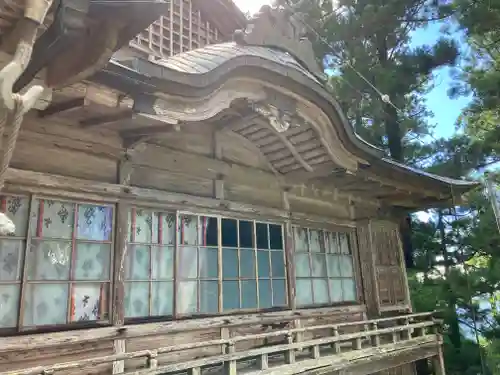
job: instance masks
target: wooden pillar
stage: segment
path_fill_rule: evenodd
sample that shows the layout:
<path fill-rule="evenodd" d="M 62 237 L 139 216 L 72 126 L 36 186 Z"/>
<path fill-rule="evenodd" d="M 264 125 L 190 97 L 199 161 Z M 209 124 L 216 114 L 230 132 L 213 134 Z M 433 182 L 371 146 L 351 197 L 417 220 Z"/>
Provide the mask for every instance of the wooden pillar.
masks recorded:
<path fill-rule="evenodd" d="M 225 199 L 224 176 L 219 174 L 214 181 L 213 192 L 213 196 L 217 199 L 223 200 Z M 213 158 L 217 160 L 222 160 L 222 146 L 219 137 L 219 133 L 214 130 L 212 139 L 213 153 Z"/>
<path fill-rule="evenodd" d="M 374 247 L 372 235 L 372 226 L 370 220 L 357 221 L 358 252 L 359 256 L 362 282 L 364 294 L 364 298 L 367 308 L 368 315 L 371 317 L 375 317 L 380 315 L 380 303 L 377 277 L 376 273 L 375 262 L 376 249 Z"/>
<path fill-rule="evenodd" d="M 125 274 L 125 259 L 127 251 L 128 215 L 130 209 L 129 205 L 123 202 L 119 201 L 116 208 L 115 246 L 114 250 L 113 297 L 112 324 L 117 327 L 119 335 L 124 335 L 127 329 L 124 327 L 125 313 L 125 308 L 124 304 L 125 294 L 124 282 Z M 133 166 L 131 156 L 128 152 L 120 162 L 118 168 L 118 183 L 124 185 L 129 185 Z M 114 342 L 114 354 L 122 354 L 126 352 L 126 339 L 118 337 Z M 112 374 L 119 374 L 124 373 L 125 367 L 125 360 L 113 362 Z"/>
<path fill-rule="evenodd" d="M 442 340 L 440 340 L 438 347 L 438 355 L 432 358 L 433 366 L 433 371 L 435 375 L 446 375 L 444 361 L 442 346 Z"/>

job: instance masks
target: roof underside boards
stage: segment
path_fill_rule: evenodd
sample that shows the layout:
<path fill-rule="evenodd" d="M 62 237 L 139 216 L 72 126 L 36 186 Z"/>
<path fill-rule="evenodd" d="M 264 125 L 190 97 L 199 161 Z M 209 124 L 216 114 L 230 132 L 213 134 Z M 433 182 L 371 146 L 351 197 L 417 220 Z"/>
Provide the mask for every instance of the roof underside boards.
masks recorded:
<path fill-rule="evenodd" d="M 381 150 L 369 144 L 358 136 L 343 114 L 338 103 L 326 89 L 321 79 L 310 72 L 296 59 L 288 53 L 275 48 L 243 45 L 232 42 L 209 46 L 177 55 L 154 63 L 139 59 L 132 60 L 127 67 L 113 61 L 103 70 L 95 76 L 93 80 L 132 95 L 163 93 L 180 98 L 196 98 L 205 97 L 215 92 L 231 79 L 244 77 L 258 80 L 286 89 L 318 107 L 330 119 L 330 130 L 341 143 L 334 146 L 341 146 L 354 157 L 358 157 L 359 177 L 371 179 L 375 177 L 385 177 L 384 185 L 396 187 L 399 193 L 406 192 L 410 200 L 415 202 L 415 207 L 422 207 L 441 200 L 449 201 L 454 194 L 460 195 L 476 186 L 474 182 L 446 178 L 412 168 L 385 157 Z M 299 166 L 291 165 L 277 171 L 284 174 L 307 176 L 306 180 L 331 177 L 338 173 L 339 165 L 326 160 L 328 144 L 320 158 L 307 159 L 306 154 L 300 153 L 300 144 L 296 145 L 292 141 L 291 151 Z M 265 129 L 255 129 L 255 125 L 246 129 L 240 128 L 241 132 L 265 151 L 266 147 L 260 147 L 253 134 L 265 134 Z M 291 129 L 283 134 L 289 133 L 297 135 L 298 131 Z M 324 141 L 318 132 L 316 142 Z M 321 175 L 313 174 L 323 169 L 325 173 Z M 300 164 L 307 170 L 301 171 Z"/>

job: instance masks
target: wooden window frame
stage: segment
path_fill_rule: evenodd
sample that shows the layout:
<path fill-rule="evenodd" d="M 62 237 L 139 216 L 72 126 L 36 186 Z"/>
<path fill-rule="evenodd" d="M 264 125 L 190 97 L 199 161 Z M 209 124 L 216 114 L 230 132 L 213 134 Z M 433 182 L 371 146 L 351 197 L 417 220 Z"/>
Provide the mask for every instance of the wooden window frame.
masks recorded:
<path fill-rule="evenodd" d="M 255 223 L 275 224 L 281 226 L 285 268 L 285 305 L 266 309 L 258 309 L 223 311 L 220 305 L 218 314 L 209 314 L 209 316 L 218 316 L 231 315 L 237 313 L 259 313 L 265 311 L 279 311 L 300 309 L 319 308 L 327 306 L 347 305 L 355 305 L 361 303 L 363 290 L 360 286 L 358 255 L 357 245 L 351 228 L 342 226 L 342 231 L 347 233 L 350 241 L 358 301 L 323 305 L 304 306 L 296 307 L 294 267 L 293 267 L 295 248 L 293 238 L 293 232 L 288 231 L 295 226 L 305 226 L 326 231 L 339 231 L 340 227 L 332 228 L 328 224 L 320 223 L 316 225 L 310 225 L 277 217 L 273 219 L 263 220 L 253 215 L 249 215 L 242 212 L 229 212 L 225 210 L 186 210 L 177 205 L 166 202 L 154 204 L 138 201 L 133 202 L 129 200 L 98 198 L 90 198 L 83 194 L 61 191 L 60 193 L 48 191 L 40 194 L 36 191 L 21 189 L 19 193 L 16 189 L 3 195 L 7 196 L 21 196 L 31 198 L 30 217 L 32 212 L 33 203 L 35 199 L 48 199 L 79 204 L 90 204 L 112 206 L 113 212 L 110 264 L 109 321 L 76 322 L 62 325 L 33 327 L 20 330 L 19 325 L 12 329 L 8 328 L 0 330 L 0 334 L 7 334 L 23 332 L 37 333 L 41 332 L 66 331 L 74 329 L 100 327 L 123 321 L 115 318 L 115 315 L 123 317 L 124 311 L 123 298 L 120 303 L 116 300 L 120 294 L 119 290 L 123 285 L 124 280 L 116 277 L 119 265 L 117 257 L 121 257 L 120 233 L 117 226 L 117 214 L 121 207 L 133 207 L 142 208 L 164 213 L 176 213 L 176 227 L 179 214 L 189 215 L 218 217 L 220 230 L 220 221 L 224 219 L 248 221 L 252 223 L 255 238 Z M 165 320 L 166 317 L 149 316 L 142 318 L 127 319 L 127 323 L 135 323 Z M 168 319 L 196 318 L 204 315 L 179 315 L 175 313 Z M 174 271 L 174 282 L 176 282 L 177 262 L 177 230 L 174 257 L 175 264 Z M 173 303 L 173 312 L 177 311 L 176 307 L 177 300 L 176 296 L 178 289 L 176 284 L 173 289 L 174 298 Z M 31 236 L 25 239 L 24 254 L 26 254 Z M 121 235 L 126 239 L 129 231 L 121 231 Z M 219 295 L 223 289 L 219 281 Z M 222 247 L 221 240 L 218 247 Z M 255 268 L 259 267 L 256 261 Z M 219 297 L 219 306 L 222 301 Z M 256 278 L 258 284 L 258 272 Z M 257 295 L 259 289 L 257 283 Z M 22 301 L 22 294 L 19 301 Z M 223 274 L 219 270 L 219 275 Z M 22 311 L 20 307 L 17 311 Z"/>
<path fill-rule="evenodd" d="M 291 286 L 291 281 L 288 266 L 288 259 L 286 231 L 286 221 L 261 220 L 236 214 L 234 216 L 227 213 L 215 213 L 184 210 L 163 205 L 159 206 L 147 206 L 138 204 L 130 207 L 130 213 L 135 209 L 151 210 L 158 213 L 175 215 L 175 243 L 173 259 L 174 265 L 173 273 L 174 283 L 172 300 L 173 311 L 172 315 L 162 316 L 151 315 L 142 317 L 124 317 L 126 324 L 166 320 L 174 320 L 188 318 L 197 318 L 205 316 L 221 316 L 239 313 L 257 313 L 261 312 L 287 310 L 291 309 L 291 301 L 289 297 L 289 290 Z M 200 217 L 211 217 L 217 219 L 218 235 L 218 243 L 217 247 L 218 255 L 218 312 L 206 313 L 201 312 L 185 314 L 179 313 L 178 304 L 179 283 L 181 279 L 178 274 L 179 270 L 179 253 L 181 245 L 179 231 L 180 219 L 183 215 L 197 217 L 198 222 Z M 235 249 L 232 247 L 225 247 L 222 243 L 222 223 L 223 219 L 234 220 L 237 224 L 237 251 L 238 267 L 240 267 L 240 254 L 241 248 L 239 232 L 239 222 L 243 221 L 252 223 L 252 233 L 253 239 L 252 248 L 255 258 L 255 278 L 241 277 L 238 269 L 238 278 L 225 281 L 238 281 L 240 297 L 239 299 L 240 309 L 223 310 L 223 285 L 222 254 L 223 248 Z M 268 308 L 246 309 L 241 308 L 242 300 L 242 281 L 249 280 L 256 280 L 257 305 L 259 302 L 259 284 L 257 251 L 268 251 L 270 271 L 270 276 L 265 279 L 270 281 L 271 291 L 271 298 L 274 298 L 272 286 L 273 280 L 283 280 L 285 289 L 283 297 L 285 304 Z M 273 277 L 272 272 L 271 251 L 281 251 L 283 255 L 284 276 Z M 256 238 L 256 227 L 258 223 L 266 224 L 268 232 L 268 249 L 257 249 Z M 270 249 L 269 225 L 278 225 L 281 230 L 282 249 Z M 198 274 L 197 280 L 198 310 L 200 305 L 200 282 L 205 280 L 200 279 Z M 199 248 L 204 246 L 198 245 L 191 245 L 196 248 L 199 257 Z M 125 235 L 128 239 L 128 230 Z M 214 248 L 216 246 L 206 246 Z M 128 281 L 124 279 L 124 284 Z"/>
<path fill-rule="evenodd" d="M 113 297 L 114 283 L 113 278 L 114 270 L 116 215 L 116 204 L 105 201 L 98 201 L 89 199 L 66 197 L 48 194 L 37 194 L 33 192 L 7 192 L 0 195 L 1 209 L 5 213 L 5 198 L 12 197 L 20 197 L 29 200 L 28 212 L 25 237 L 11 236 L 1 236 L 0 240 L 19 240 L 24 242 L 22 259 L 20 280 L 16 284 L 20 284 L 19 297 L 17 305 L 17 322 L 15 327 L 0 327 L 0 335 L 9 334 L 39 333 L 88 328 L 95 328 L 111 325 L 113 312 Z M 54 324 L 23 326 L 23 318 L 24 302 L 27 286 L 31 284 L 50 284 L 56 282 L 68 285 L 67 322 L 60 324 Z M 28 253 L 33 240 L 63 242 L 71 242 L 71 263 L 67 280 L 28 280 Z M 31 234 L 32 228 L 32 218 L 35 213 L 36 201 L 51 201 L 70 204 L 74 205 L 72 235 L 71 239 L 55 237 L 46 238 Z M 72 286 L 78 283 L 82 284 L 87 283 L 102 284 L 106 283 L 108 287 L 107 298 L 107 318 L 95 321 L 70 321 L 72 293 Z M 109 259 L 109 272 L 107 280 L 74 280 L 73 273 L 76 254 L 76 246 L 77 242 L 86 243 L 108 244 L 110 248 Z M 78 209 L 79 205 L 92 205 L 98 207 L 110 207 L 112 211 L 110 241 L 97 241 L 77 238 L 78 217 Z M 13 284 L 15 283 L 6 281 L 1 284 Z"/>
<path fill-rule="evenodd" d="M 320 225 L 309 225 L 298 222 L 292 222 L 290 227 L 291 231 L 291 251 L 293 255 L 293 262 L 292 266 L 294 275 L 293 279 L 295 294 L 295 298 L 294 305 L 300 309 L 312 309 L 316 308 L 354 305 L 362 303 L 362 292 L 363 290 L 360 279 L 360 272 L 358 256 L 358 250 L 355 231 L 349 228 L 335 227 L 334 228 Z M 334 235 L 343 234 L 346 236 L 352 264 L 352 277 L 333 277 L 328 274 L 328 256 L 336 253 L 328 253 L 325 249 L 325 253 L 320 252 L 317 254 L 324 254 L 326 273 L 326 278 L 316 277 L 312 276 L 312 264 L 310 247 L 310 231 L 318 231 L 322 233 L 324 242 L 326 232 L 336 234 Z M 342 280 L 347 279 L 354 281 L 354 300 L 332 301 L 329 279 L 338 279 Z M 299 304 L 297 293 L 297 279 L 302 279 L 311 280 L 311 291 L 313 304 Z M 328 283 L 328 296 L 329 302 L 325 303 L 314 303 L 314 285 L 312 281 L 315 279 L 326 279 Z M 310 277 L 296 276 L 296 254 L 308 254 L 309 267 Z M 307 252 L 296 250 L 295 239 L 295 228 L 306 229 L 308 234 L 307 237 Z M 337 254 L 342 256 L 342 253 Z"/>

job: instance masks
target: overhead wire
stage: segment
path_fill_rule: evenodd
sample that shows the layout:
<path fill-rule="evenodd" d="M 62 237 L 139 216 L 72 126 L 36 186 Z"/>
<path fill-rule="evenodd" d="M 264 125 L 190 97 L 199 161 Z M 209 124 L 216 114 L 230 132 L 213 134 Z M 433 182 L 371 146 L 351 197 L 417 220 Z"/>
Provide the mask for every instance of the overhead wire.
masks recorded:
<path fill-rule="evenodd" d="M 323 44 L 331 50 L 332 54 L 330 57 L 334 59 L 340 65 L 344 64 L 347 66 L 357 75 L 380 97 L 381 101 L 391 106 L 401 115 L 405 117 L 409 117 L 406 113 L 396 106 L 392 101 L 389 95 L 385 94 L 379 89 L 367 78 L 348 61 L 339 61 L 340 57 L 336 56 L 335 50 L 334 46 L 301 16 L 296 10 L 295 6 L 290 3 L 290 0 L 281 0 L 280 4 L 284 5 L 291 14 L 305 27 L 314 34 L 315 37 Z M 366 94 L 358 89 L 344 77 L 338 75 L 338 78 L 344 81 L 349 86 L 356 91 L 364 98 Z M 417 135 L 409 139 L 411 141 L 417 141 L 423 144 L 427 144 Z M 329 16 L 331 17 L 337 14 L 341 10 L 342 6 L 336 7 L 338 8 L 333 9 Z M 435 142 L 439 141 L 430 133 L 424 135 L 431 137 Z M 382 107 L 382 111 L 387 115 L 388 115 L 387 111 Z M 396 121 L 400 127 L 401 127 L 401 122 Z"/>
<path fill-rule="evenodd" d="M 346 65 L 356 73 L 380 98 L 383 102 L 388 104 L 395 108 L 398 113 L 403 113 L 406 117 L 406 114 L 396 106 L 388 95 L 383 93 L 369 80 L 351 64 L 348 60 L 340 62 Z M 325 38 L 313 27 L 307 22 L 296 12 L 294 7 L 290 4 L 290 0 L 283 0 L 283 2 L 291 13 L 297 19 L 309 30 L 316 36 L 319 41 L 333 51 L 335 51 L 335 49 L 331 43 Z M 468 292 L 470 299 L 471 312 L 475 337 L 478 344 L 479 345 L 480 336 L 477 321 L 477 317 L 473 302 L 471 290 L 472 290 L 468 266 L 464 260 L 463 265 L 466 278 Z M 486 363 L 481 347 L 479 351 L 481 366 L 481 371 L 482 375 L 486 375 Z M 454 216 L 457 221 L 456 204 L 457 202 L 453 186 L 450 186 L 451 192 Z M 356 91 L 363 97 L 366 95 L 360 91 L 343 77 L 339 78 L 344 80 L 350 87 Z M 341 7 L 333 10 L 332 14 L 337 14 L 337 12 Z M 436 141 L 438 140 L 431 134 L 427 134 Z M 338 58 L 334 53 L 333 57 Z M 383 107 L 383 111 L 387 114 Z"/>

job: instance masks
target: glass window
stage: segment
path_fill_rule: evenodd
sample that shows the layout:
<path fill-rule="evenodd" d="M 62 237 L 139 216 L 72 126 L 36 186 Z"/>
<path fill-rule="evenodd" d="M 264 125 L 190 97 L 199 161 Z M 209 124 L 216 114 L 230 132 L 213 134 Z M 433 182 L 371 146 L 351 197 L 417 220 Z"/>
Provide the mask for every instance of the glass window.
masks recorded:
<path fill-rule="evenodd" d="M 100 321 L 109 319 L 110 293 L 111 282 L 110 277 L 113 225 L 113 207 L 36 198 L 32 209 L 31 222 L 31 242 L 27 254 L 27 280 L 22 321 L 24 326 L 56 325 L 84 321 Z"/>
<path fill-rule="evenodd" d="M 293 227 L 293 233 L 295 253 L 294 259 L 295 263 L 296 291 L 297 305 L 303 306 L 356 301 L 356 295 L 355 278 L 353 266 L 353 258 L 349 242 L 349 235 L 345 233 L 340 233 L 297 227 Z"/>
<path fill-rule="evenodd" d="M 126 318 L 153 316 L 170 316 L 173 312 L 174 266 L 175 232 L 176 218 L 175 214 L 137 208 L 130 211 L 128 222 L 128 237 L 129 241 L 125 261 L 125 298 L 124 305 Z"/>
<path fill-rule="evenodd" d="M 0 238 L 0 329 L 5 328 L 15 328 L 18 324 L 22 274 L 24 262 L 24 255 L 25 251 L 30 200 L 28 197 L 14 196 L 1 196 L 0 201 L 1 211 L 5 213 L 14 223 L 16 227 L 14 235 Z"/>
<path fill-rule="evenodd" d="M 179 214 L 165 213 L 137 209 L 132 210 L 129 222 L 130 231 L 126 267 L 125 309 L 127 318 L 175 314 L 179 316 L 210 314 L 240 310 L 255 310 L 287 305 L 286 273 L 282 226 L 280 225 L 226 218 Z M 167 221 L 173 224 L 167 228 Z M 169 236 L 164 236 L 168 230 Z"/>

